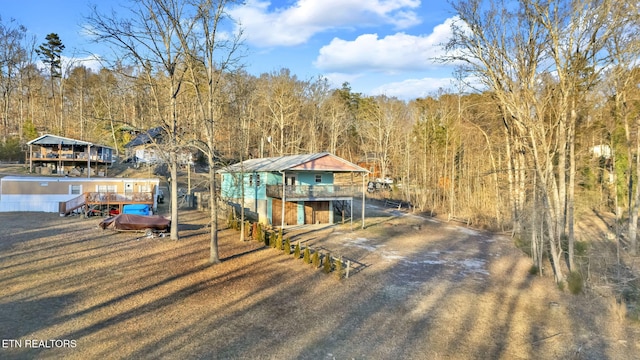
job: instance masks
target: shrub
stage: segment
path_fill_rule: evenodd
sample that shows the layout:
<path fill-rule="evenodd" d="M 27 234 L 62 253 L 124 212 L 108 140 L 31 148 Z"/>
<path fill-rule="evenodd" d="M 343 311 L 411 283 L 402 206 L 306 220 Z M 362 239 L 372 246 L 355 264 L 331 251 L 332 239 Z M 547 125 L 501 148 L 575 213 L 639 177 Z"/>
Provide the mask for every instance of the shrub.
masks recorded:
<path fill-rule="evenodd" d="M 245 229 L 244 227 L 245 233 L 245 240 L 250 238 L 251 236 L 252 229 L 252 225 L 249 221 L 245 221 Z"/>
<path fill-rule="evenodd" d="M 306 264 L 310 264 L 311 262 L 311 256 L 310 249 L 311 248 L 307 247 L 304 249 L 304 253 L 303 257 L 304 261 Z"/>
<path fill-rule="evenodd" d="M 294 257 L 297 259 L 301 258 L 300 257 L 301 250 L 299 242 L 297 242 L 294 251 Z"/>
<path fill-rule="evenodd" d="M 264 242 L 265 234 L 264 236 L 264 231 L 261 224 L 257 224 L 257 231 L 254 236 L 255 239 L 259 242 Z"/>
<path fill-rule="evenodd" d="M 320 261 L 319 252 L 317 251 L 315 251 L 312 256 L 312 264 L 314 268 L 318 268 L 320 265 Z"/>
<path fill-rule="evenodd" d="M 253 240 L 257 240 L 256 238 L 258 235 L 259 224 L 256 222 L 257 223 L 252 223 L 251 230 L 251 238 L 255 239 Z"/>
<path fill-rule="evenodd" d="M 287 237 L 284 243 L 284 254 L 286 255 L 290 255 L 291 253 L 291 248 L 290 239 L 288 238 Z"/>
<path fill-rule="evenodd" d="M 340 259 L 334 259 L 335 263 L 335 272 L 336 276 L 338 279 L 342 279 L 344 275 L 343 264 L 341 257 Z"/>
<path fill-rule="evenodd" d="M 329 273 L 331 272 L 332 268 L 331 256 L 329 252 L 328 254 L 325 255 L 323 260 L 324 262 L 323 267 L 323 271 L 328 274 Z"/>
<path fill-rule="evenodd" d="M 227 220 L 227 224 L 229 228 L 235 229 L 235 224 L 234 226 L 235 220 L 234 212 L 229 210 Z"/>
<path fill-rule="evenodd" d="M 278 235 L 276 238 L 276 249 L 281 250 L 283 250 L 284 246 L 283 245 L 283 240 L 281 235 Z"/>
<path fill-rule="evenodd" d="M 573 294 L 578 294 L 582 292 L 583 288 L 583 280 L 582 276 L 579 272 L 575 271 L 574 271 L 570 273 L 569 274 L 567 280 L 567 284 L 569 291 Z"/>
<path fill-rule="evenodd" d="M 513 240 L 516 247 L 529 256 L 531 256 L 531 244 L 530 240 L 528 240 L 519 235 L 515 236 Z"/>
<path fill-rule="evenodd" d="M 264 240 L 265 246 L 267 246 L 271 247 L 273 243 L 272 236 L 272 234 L 267 231 L 265 231 L 264 234 Z"/>
<path fill-rule="evenodd" d="M 0 161 L 11 161 L 9 162 L 24 160 L 24 154 L 21 148 L 19 138 L 15 137 L 9 137 L 4 144 L 0 143 Z"/>
<path fill-rule="evenodd" d="M 585 241 L 575 241 L 574 246 L 574 255 L 577 256 L 585 256 L 587 255 L 588 247 L 588 243 Z"/>
<path fill-rule="evenodd" d="M 539 274 L 539 267 L 536 265 L 531 265 L 531 267 L 529 269 L 529 274 L 535 276 Z"/>

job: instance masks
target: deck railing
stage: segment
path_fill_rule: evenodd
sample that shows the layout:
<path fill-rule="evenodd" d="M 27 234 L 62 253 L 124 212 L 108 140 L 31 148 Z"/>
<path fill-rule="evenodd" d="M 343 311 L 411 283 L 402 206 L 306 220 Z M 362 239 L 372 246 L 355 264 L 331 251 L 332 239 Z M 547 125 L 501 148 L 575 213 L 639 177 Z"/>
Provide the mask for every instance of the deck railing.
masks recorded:
<path fill-rule="evenodd" d="M 104 192 L 88 192 L 86 195 L 86 202 L 90 204 L 111 204 L 124 203 L 133 204 L 137 203 L 146 204 L 154 204 L 153 193 L 151 192 L 136 192 L 126 193 Z"/>
<path fill-rule="evenodd" d="M 362 192 L 362 186 L 342 185 L 295 185 L 293 186 L 285 186 L 284 191 L 285 199 L 291 200 L 298 199 L 334 198 L 359 196 Z M 266 185 L 266 195 L 275 198 L 283 198 L 283 185 Z"/>
<path fill-rule="evenodd" d="M 39 152 L 31 153 L 30 160 L 43 162 L 44 161 L 71 161 L 78 162 L 90 160 L 93 162 L 111 162 L 111 159 L 105 154 L 91 154 L 89 158 L 85 152 L 75 152 L 71 153 L 69 152 L 63 153 L 55 152 L 51 152 L 44 154 Z"/>
<path fill-rule="evenodd" d="M 85 205 L 86 201 L 86 194 L 80 194 L 80 195 L 65 202 L 59 202 L 59 212 L 62 217 L 77 209 Z"/>

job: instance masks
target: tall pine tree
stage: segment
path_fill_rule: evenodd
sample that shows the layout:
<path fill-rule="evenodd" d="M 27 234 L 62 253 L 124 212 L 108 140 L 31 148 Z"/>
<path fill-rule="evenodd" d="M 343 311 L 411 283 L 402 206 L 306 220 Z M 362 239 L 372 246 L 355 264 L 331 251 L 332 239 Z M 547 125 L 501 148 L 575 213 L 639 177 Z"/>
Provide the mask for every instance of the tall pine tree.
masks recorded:
<path fill-rule="evenodd" d="M 46 42 L 42 43 L 36 50 L 36 52 L 41 58 L 44 64 L 48 65 L 50 78 L 51 90 L 51 98 L 53 102 L 53 108 L 58 108 L 56 105 L 56 94 L 55 90 L 56 78 L 60 79 L 62 75 L 61 54 L 65 47 L 59 37 L 56 33 L 50 33 L 45 37 Z M 65 135 L 65 127 L 64 123 L 62 83 L 60 81 L 59 121 L 58 125 L 60 134 Z"/>
<path fill-rule="evenodd" d="M 41 44 L 35 52 L 42 58 L 42 61 L 48 66 L 51 78 L 57 77 L 61 77 L 61 54 L 65 47 L 59 37 L 56 33 L 50 33 L 45 37 L 46 42 Z"/>

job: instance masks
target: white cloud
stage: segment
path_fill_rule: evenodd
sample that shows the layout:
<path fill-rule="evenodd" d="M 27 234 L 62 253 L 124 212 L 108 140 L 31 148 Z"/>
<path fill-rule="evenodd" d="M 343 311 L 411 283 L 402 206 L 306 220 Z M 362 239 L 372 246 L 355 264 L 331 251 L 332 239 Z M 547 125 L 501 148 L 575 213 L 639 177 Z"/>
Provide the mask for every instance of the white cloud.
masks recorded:
<path fill-rule="evenodd" d="M 345 82 L 352 83 L 362 77 L 362 74 L 358 74 L 332 73 L 324 74 L 323 73 L 323 77 L 327 78 L 327 79 L 331 85 L 337 88 L 341 87 Z"/>
<path fill-rule="evenodd" d="M 405 100 L 410 100 L 422 97 L 433 96 L 441 89 L 446 89 L 451 87 L 453 79 L 451 78 L 424 78 L 420 79 L 409 79 L 402 81 L 385 84 L 372 89 L 370 95 L 385 95 L 391 97 L 396 97 Z"/>
<path fill-rule="evenodd" d="M 85 57 L 69 57 L 64 55 L 60 57 L 61 63 L 61 70 L 64 76 L 66 76 L 68 71 L 74 68 L 79 66 L 83 66 L 91 70 L 92 72 L 97 73 L 103 68 L 103 64 L 100 56 L 96 55 L 89 55 Z M 36 67 L 41 70 L 47 72 L 49 71 L 48 65 L 44 64 L 40 59 L 36 63 Z"/>
<path fill-rule="evenodd" d="M 392 25 L 398 29 L 404 29 L 419 23 L 420 21 L 415 11 L 420 5 L 420 0 L 299 0 L 291 7 L 270 9 L 271 2 L 259 0 L 249 0 L 247 4 L 231 10 L 230 14 L 238 21 L 243 29 L 247 42 L 257 46 L 293 46 L 305 43 L 314 35 L 326 30 L 387 25 Z"/>
<path fill-rule="evenodd" d="M 434 28 L 432 33 L 427 35 L 412 35 L 401 32 L 381 38 L 376 34 L 366 34 L 358 36 L 355 40 L 351 41 L 334 38 L 331 43 L 321 48 L 315 63 L 316 67 L 323 70 L 340 72 L 363 71 L 396 72 L 414 70 L 421 70 L 432 68 L 437 65 L 436 59 L 444 54 L 443 44 L 447 42 L 451 35 L 450 25 L 455 19 L 451 18 Z"/>

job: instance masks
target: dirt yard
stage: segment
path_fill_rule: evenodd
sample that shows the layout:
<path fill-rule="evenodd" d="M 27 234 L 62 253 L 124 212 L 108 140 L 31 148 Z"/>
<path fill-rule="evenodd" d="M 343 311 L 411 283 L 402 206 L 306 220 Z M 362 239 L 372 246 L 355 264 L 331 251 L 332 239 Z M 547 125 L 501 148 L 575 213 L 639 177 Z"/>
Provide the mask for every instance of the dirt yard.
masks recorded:
<path fill-rule="evenodd" d="M 306 226 L 289 229 L 288 235 L 305 246 L 348 259 L 352 265 L 349 278 L 340 280 L 296 259 L 253 241 L 240 242 L 239 233 L 229 229 L 220 231 L 221 265 L 207 265 L 209 240 L 206 215 L 193 211 L 181 212 L 180 242 L 160 238 L 146 238 L 136 233 L 117 233 L 96 228 L 100 219 L 62 218 L 55 214 L 25 213 L 0 213 L 0 358 L 81 359 L 428 359 L 633 359 L 640 353 L 640 325 L 624 318 L 610 299 L 591 292 L 576 296 L 558 290 L 549 278 L 529 276 L 530 261 L 515 249 L 509 237 L 478 231 L 442 221 L 370 207 L 365 229 L 360 229 L 360 223 L 330 226 Z"/>

